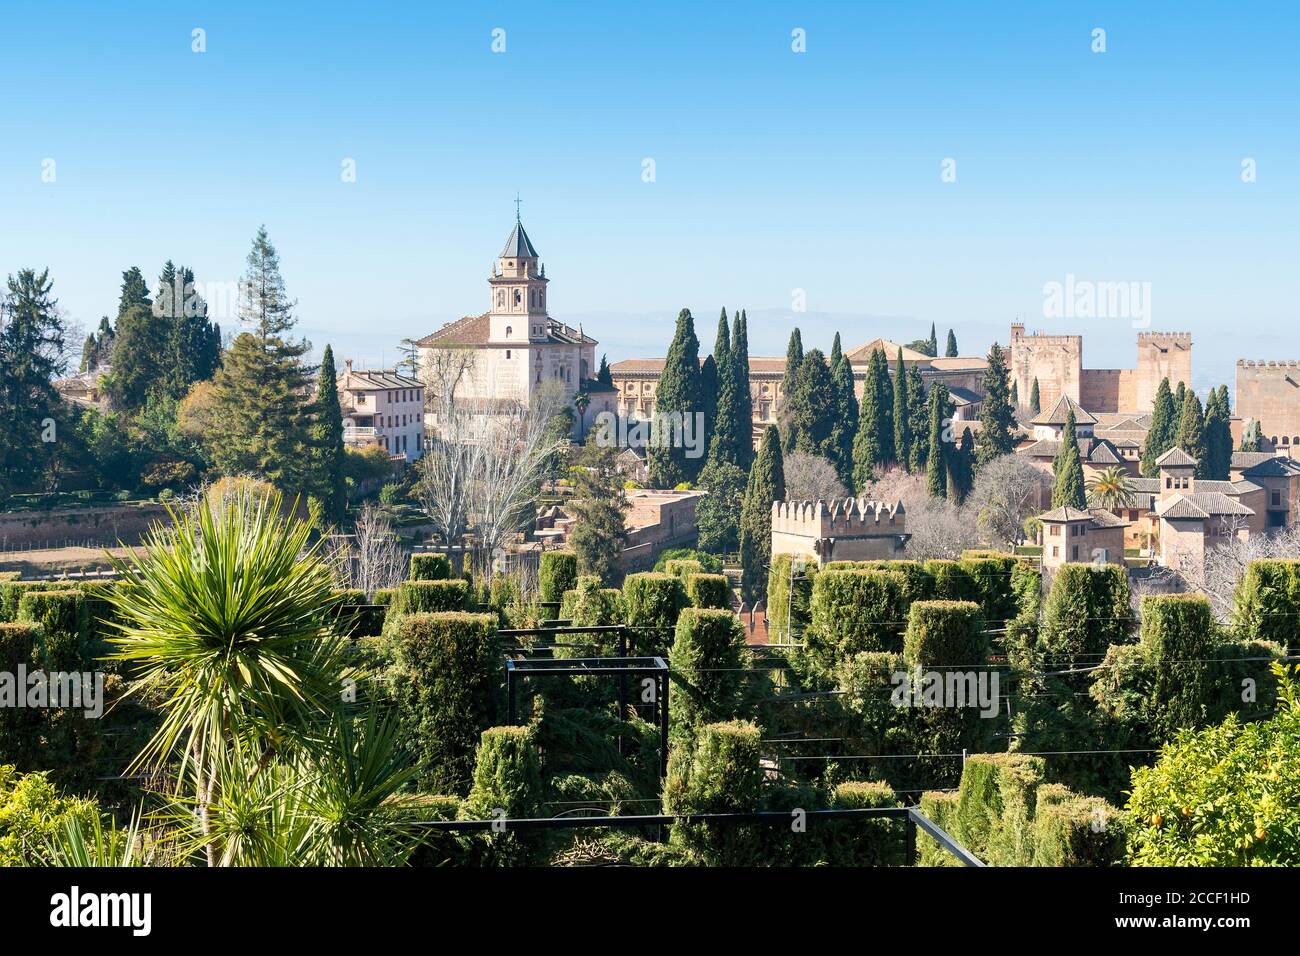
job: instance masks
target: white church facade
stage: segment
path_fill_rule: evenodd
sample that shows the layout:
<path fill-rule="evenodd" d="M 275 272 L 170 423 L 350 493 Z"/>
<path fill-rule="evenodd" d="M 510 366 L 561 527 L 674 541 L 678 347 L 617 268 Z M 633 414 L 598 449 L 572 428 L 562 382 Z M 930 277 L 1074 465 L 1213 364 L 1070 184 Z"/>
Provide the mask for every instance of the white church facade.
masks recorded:
<path fill-rule="evenodd" d="M 540 257 L 518 218 L 489 276 L 490 310 L 451 322 L 417 341 L 421 369 L 428 369 L 437 351 L 452 348 L 473 349 L 474 361 L 468 375 L 456 391 L 457 400 L 478 404 L 488 415 L 496 402 L 530 402 L 545 382 L 557 381 L 571 405 L 581 390 L 586 398 L 575 405 L 575 438 L 584 434 L 601 411 L 616 409 L 617 391 L 594 380 L 596 340 L 548 315 L 548 281 Z"/>

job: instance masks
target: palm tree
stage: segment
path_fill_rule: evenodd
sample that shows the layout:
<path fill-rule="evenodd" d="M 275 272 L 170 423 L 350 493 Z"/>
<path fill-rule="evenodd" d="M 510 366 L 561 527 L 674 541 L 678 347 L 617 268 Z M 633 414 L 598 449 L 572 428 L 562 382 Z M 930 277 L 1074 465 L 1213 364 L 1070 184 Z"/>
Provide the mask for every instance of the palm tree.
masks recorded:
<path fill-rule="evenodd" d="M 1132 506 L 1135 500 L 1135 494 L 1132 480 L 1127 471 L 1119 466 L 1112 466 L 1101 470 L 1088 479 L 1085 484 L 1085 488 L 1089 502 L 1098 507 L 1113 511 Z"/>

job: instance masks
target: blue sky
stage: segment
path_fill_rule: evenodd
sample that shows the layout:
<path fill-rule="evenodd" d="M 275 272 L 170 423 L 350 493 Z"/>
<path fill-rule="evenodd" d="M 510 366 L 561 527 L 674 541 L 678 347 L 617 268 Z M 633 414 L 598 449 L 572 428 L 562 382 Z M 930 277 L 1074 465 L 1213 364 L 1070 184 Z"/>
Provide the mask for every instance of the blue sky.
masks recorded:
<path fill-rule="evenodd" d="M 745 306 L 756 317 L 753 351 L 779 354 L 795 321 L 823 348 L 836 327 L 852 345 L 882 335 L 905 339 L 954 326 L 965 352 L 982 351 L 1017 316 L 1046 331 L 1082 331 L 1087 366 L 1132 364 L 1134 330 L 1126 319 L 1044 319 L 1043 283 L 1066 278 L 1151 283 L 1152 328 L 1194 332 L 1199 384 L 1229 379 L 1234 358 L 1295 357 L 1297 212 L 1300 207 L 1300 6 L 1292 3 L 832 3 L 658 4 L 138 3 L 53 3 L 10 14 L 0 45 L 6 120 L 0 139 L 0 272 L 48 265 L 67 313 L 88 327 L 115 308 L 121 270 L 137 264 L 152 278 L 166 257 L 191 264 L 201 282 L 236 280 L 256 226 L 266 222 L 307 336 L 370 363 L 393 358 L 397 340 L 486 307 L 488 270 L 512 224 L 516 189 L 523 197 L 523 220 L 549 268 L 553 315 L 585 326 L 615 358 L 663 351 L 677 309 L 692 308 L 709 343 L 719 306 Z M 809 315 L 790 313 L 793 289 L 805 290 Z M 206 29 L 207 53 L 191 52 L 193 28 Z M 792 29 L 806 30 L 807 53 L 791 52 Z M 1256 160 L 1258 181 L 1241 182 L 1242 159 Z M 505 29 L 506 53 L 492 53 L 492 29 Z M 1106 29 L 1106 53 L 1090 50 L 1095 27 Z M 340 181 L 345 158 L 356 160 L 357 182 Z M 941 162 L 956 160 L 956 182 L 941 182 Z M 56 182 L 41 182 L 43 160 L 56 160 Z M 642 182 L 643 159 L 655 160 L 655 182 Z"/>

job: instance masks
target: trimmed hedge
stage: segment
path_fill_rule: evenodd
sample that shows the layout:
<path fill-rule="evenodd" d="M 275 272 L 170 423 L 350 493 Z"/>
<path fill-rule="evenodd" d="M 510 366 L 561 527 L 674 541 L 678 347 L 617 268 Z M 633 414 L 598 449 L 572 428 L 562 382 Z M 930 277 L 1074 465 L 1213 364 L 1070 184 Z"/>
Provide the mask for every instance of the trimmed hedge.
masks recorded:
<path fill-rule="evenodd" d="M 691 575 L 705 573 L 705 569 L 700 561 L 692 559 L 672 559 L 665 562 L 663 572 L 681 578 L 685 583 Z"/>
<path fill-rule="evenodd" d="M 411 555 L 410 580 L 417 581 L 447 580 L 451 578 L 451 563 L 447 555 L 432 553 L 419 553 Z"/>
<path fill-rule="evenodd" d="M 901 819 L 857 819 L 821 823 L 825 863 L 835 866 L 905 866 L 905 822 Z M 829 809 L 870 809 L 900 806 L 895 792 L 887 783 L 876 781 L 851 781 L 838 784 L 832 791 Z"/>
<path fill-rule="evenodd" d="M 686 576 L 685 583 L 688 598 L 694 607 L 731 610 L 732 602 L 732 593 L 729 581 L 725 575 L 720 575 L 701 573 L 693 573 Z"/>
<path fill-rule="evenodd" d="M 901 573 L 890 571 L 843 570 L 819 572 L 814 580 L 811 604 L 811 618 L 804 641 L 810 671 L 824 681 L 830 679 L 840 662 L 860 652 L 893 651 L 900 649 L 904 608 L 903 591 L 906 580 Z"/>
<path fill-rule="evenodd" d="M 775 643 L 786 643 L 787 632 L 792 641 L 797 640 L 804 634 L 810 620 L 810 607 L 813 581 L 818 573 L 816 562 L 804 561 L 805 567 L 802 573 L 792 574 L 791 569 L 797 558 L 788 554 L 772 556 L 768 585 L 766 605 L 766 618 L 769 640 Z"/>
<path fill-rule="evenodd" d="M 670 729 L 675 739 L 684 740 L 698 725 L 735 719 L 738 715 L 742 685 L 742 652 L 745 642 L 745 630 L 738 617 L 729 610 L 687 608 L 680 613 L 669 658 L 673 685 L 670 697 Z"/>
<path fill-rule="evenodd" d="M 42 591 L 65 590 L 76 586 L 60 582 L 49 582 L 13 580 L 11 581 L 0 581 L 0 622 L 12 622 L 18 620 L 19 603 L 23 595 L 34 592 Z"/>
<path fill-rule="evenodd" d="M 1032 818 L 1033 794 L 1044 778 L 1046 767 L 1042 758 L 1013 753 L 971 754 L 964 763 L 953 826 L 949 832 L 967 849 L 985 862 L 990 862 L 990 847 L 994 848 L 1003 865 L 1007 865 L 1008 849 L 1017 843 L 1015 836 L 1004 832 L 1003 816 L 1010 797 L 1011 810 L 1009 823 L 1013 831 L 1019 824 L 1019 815 L 1026 811 L 1026 819 Z"/>
<path fill-rule="evenodd" d="M 923 794 L 919 802 L 921 812 L 939 827 L 952 835 L 959 797 L 958 792 L 944 791 L 931 791 Z M 916 836 L 917 866 L 932 867 L 962 867 L 961 862 L 954 857 L 935 840 L 919 828 Z"/>
<path fill-rule="evenodd" d="M 1130 591 L 1125 569 L 1114 565 L 1099 566 L 1080 563 L 1067 563 L 1055 571 L 1049 593 L 1043 607 L 1038 645 L 1050 656 L 1058 658 L 1068 666 L 1078 657 L 1092 655 L 1095 659 L 1105 654 L 1109 645 L 1132 643 L 1133 618 L 1130 606 Z"/>
<path fill-rule="evenodd" d="M 497 619 L 494 615 L 459 612 L 399 614 L 385 648 L 392 661 L 386 675 L 398 707 L 404 744 L 414 759 L 422 789 L 448 793 L 464 793 L 471 781 L 480 734 L 494 723 L 500 709 L 501 666 L 497 646 Z"/>
<path fill-rule="evenodd" d="M 1171 739 L 1179 728 L 1204 726 L 1209 715 L 1210 701 L 1215 689 L 1218 667 L 1211 660 L 1216 643 L 1216 629 L 1209 601 L 1201 595 L 1182 594 L 1172 595 L 1144 596 L 1141 602 L 1141 624 L 1139 644 L 1152 671 L 1151 730 L 1159 741 Z"/>
<path fill-rule="evenodd" d="M 25 767 L 32 765 L 40 758 L 41 745 L 39 727 L 46 712 L 37 709 L 2 706 L 0 710 L 0 764 L 14 764 Z M 29 622 L 0 622 L 0 672 L 16 676 L 20 665 L 29 671 L 38 669 L 43 636 L 40 625 Z M 16 693 L 25 694 L 27 688 L 15 687 Z"/>
<path fill-rule="evenodd" d="M 908 603 L 918 600 L 928 600 L 934 597 L 935 580 L 921 562 L 910 560 L 878 560 L 872 561 L 857 562 L 855 566 L 863 570 L 874 570 L 895 571 L 903 575 L 905 579 L 903 591 L 904 600 Z"/>
<path fill-rule="evenodd" d="M 1125 829 L 1120 811 L 1100 798 L 1081 796 L 1058 784 L 1046 784 L 1038 789 L 1036 810 L 1032 827 L 1032 865 L 1042 867 L 1094 867 L 1120 865 L 1125 853 Z"/>
<path fill-rule="evenodd" d="M 968 601 L 935 600 L 914 602 L 911 606 L 904 641 L 904 659 L 910 668 L 920 667 L 923 671 L 948 667 L 967 667 L 972 669 L 987 662 L 989 640 L 984 631 L 979 605 Z"/>
<path fill-rule="evenodd" d="M 484 730 L 476 752 L 472 787 L 459 812 L 461 819 L 526 819 L 540 817 L 544 798 L 540 758 L 533 728 L 521 726 L 497 726 Z M 540 848 L 545 843 L 545 834 L 534 831 L 489 833 L 485 838 L 488 863 L 495 865 L 525 865 L 537 862 Z"/>
<path fill-rule="evenodd" d="M 470 591 L 469 582 L 457 579 L 451 580 L 413 581 L 403 582 L 397 589 L 389 609 L 389 616 L 413 613 L 431 613 L 468 610 Z"/>
<path fill-rule="evenodd" d="M 578 581 L 578 565 L 576 552 L 568 550 L 543 551 L 540 558 L 539 575 L 539 599 L 544 602 L 561 602 L 565 591 L 576 588 Z"/>
<path fill-rule="evenodd" d="M 629 636 L 629 651 L 634 656 L 665 655 L 672 641 L 679 614 L 689 604 L 684 586 L 678 577 L 664 573 L 648 572 L 627 575 L 622 591 L 627 624 L 631 632 Z"/>
<path fill-rule="evenodd" d="M 38 624 L 43 632 L 40 659 L 40 666 L 49 671 L 81 671 L 91 663 L 91 637 L 88 604 L 85 594 L 77 589 L 56 591 L 32 591 L 23 595 L 19 603 L 18 621 Z"/>
<path fill-rule="evenodd" d="M 1290 643 L 1300 622 L 1300 560 L 1258 560 L 1250 563 L 1236 590 L 1233 623 L 1240 636 L 1251 639 L 1272 640 L 1284 645 Z"/>
<path fill-rule="evenodd" d="M 760 729 L 752 723 L 738 722 L 705 724 L 699 728 L 691 745 L 673 748 L 670 754 L 668 771 L 663 790 L 663 805 L 665 814 L 736 813 L 757 811 L 762 797 L 762 772 L 760 762 Z M 763 837 L 751 827 L 699 823 L 672 825 L 670 842 L 686 850 L 695 861 L 705 865 L 724 866 L 759 865 L 766 862 Z"/>

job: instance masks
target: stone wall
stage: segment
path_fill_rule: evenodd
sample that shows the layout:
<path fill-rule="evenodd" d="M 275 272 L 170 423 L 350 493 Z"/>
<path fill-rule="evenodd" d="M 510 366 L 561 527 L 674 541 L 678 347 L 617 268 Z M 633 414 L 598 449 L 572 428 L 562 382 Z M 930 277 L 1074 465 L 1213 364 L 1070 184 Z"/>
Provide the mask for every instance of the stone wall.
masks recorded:
<path fill-rule="evenodd" d="M 1155 396 L 1162 378 L 1168 377 L 1171 387 L 1175 392 L 1180 381 L 1190 386 L 1192 381 L 1191 368 L 1192 338 L 1190 333 L 1173 333 L 1155 332 L 1138 334 L 1136 398 L 1135 407 L 1120 409 L 1126 411 L 1150 412 L 1153 408 Z"/>
<path fill-rule="evenodd" d="M 157 504 L 124 504 L 101 507 L 56 509 L 49 511 L 0 512 L 0 549 L 46 548 L 92 545 L 105 547 L 116 544 L 119 539 L 127 545 L 136 544 L 151 522 L 167 519 L 165 507 Z"/>
<path fill-rule="evenodd" d="M 1292 447 L 1300 443 L 1300 361 L 1255 361 L 1239 360 L 1236 369 L 1236 415 L 1244 420 L 1260 421 L 1262 435 L 1276 448 Z"/>

